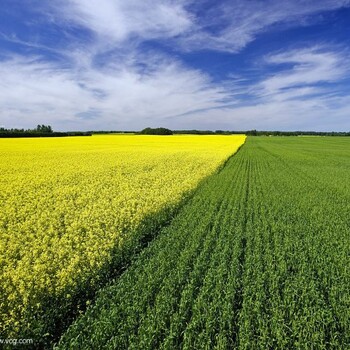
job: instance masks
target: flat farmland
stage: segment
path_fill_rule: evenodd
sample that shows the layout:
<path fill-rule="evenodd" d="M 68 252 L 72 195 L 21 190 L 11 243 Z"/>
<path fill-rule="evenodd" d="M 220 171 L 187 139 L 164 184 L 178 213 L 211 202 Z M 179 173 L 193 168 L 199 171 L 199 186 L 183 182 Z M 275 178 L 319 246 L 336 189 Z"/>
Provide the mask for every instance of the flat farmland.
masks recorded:
<path fill-rule="evenodd" d="M 184 204 L 175 217 L 142 252 L 126 271 L 109 286 L 100 290 L 96 299 L 84 314 L 75 321 L 60 340 L 57 349 L 344 349 L 350 348 L 350 180 L 350 139 L 337 137 L 248 137 L 246 143 L 226 164 L 224 168 L 201 183 L 192 197 Z"/>
<path fill-rule="evenodd" d="M 89 303 L 95 292 L 127 266 L 128 261 L 157 230 L 174 216 L 177 209 L 203 179 L 214 173 L 245 142 L 245 136 L 170 136 L 109 135 L 105 136 L 63 138 L 0 139 L 0 296 L 0 338 L 33 338 L 39 344 L 47 346 Z"/>

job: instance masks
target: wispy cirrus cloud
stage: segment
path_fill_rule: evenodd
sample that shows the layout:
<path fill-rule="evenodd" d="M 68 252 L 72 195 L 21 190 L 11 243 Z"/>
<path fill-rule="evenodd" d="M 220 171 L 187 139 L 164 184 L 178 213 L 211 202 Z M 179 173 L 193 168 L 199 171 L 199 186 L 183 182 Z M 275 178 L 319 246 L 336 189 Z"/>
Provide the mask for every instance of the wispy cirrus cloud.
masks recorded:
<path fill-rule="evenodd" d="M 58 22 L 63 21 L 73 26 L 82 26 L 93 34 L 98 39 L 100 45 L 108 43 L 112 46 L 125 48 L 129 45 L 149 40 L 159 40 L 169 44 L 176 50 L 194 51 L 199 50 L 208 50 L 234 52 L 239 52 L 258 36 L 265 32 L 279 27 L 307 25 L 315 22 L 314 15 L 350 6 L 350 0 L 298 0 L 294 1 L 284 0 L 279 1 L 273 0 L 262 1 L 258 0 L 206 1 L 199 3 L 193 0 L 131 0 L 127 1 L 119 0 L 92 0 L 88 2 L 81 0 L 73 0 L 63 1 L 55 0 L 49 4 L 52 15 Z"/>
<path fill-rule="evenodd" d="M 256 0 L 243 1 L 237 0 L 230 1 L 222 1 L 212 7 L 201 17 L 197 19 L 196 26 L 191 33 L 184 33 L 184 36 L 179 39 L 182 48 L 189 51 L 206 49 L 233 52 L 239 52 L 258 36 L 267 31 L 272 30 L 279 26 L 283 28 L 283 26 L 296 27 L 302 25 L 306 25 L 310 22 L 314 21 L 311 16 L 320 13 L 349 6 L 350 0 L 298 0 L 294 1 L 286 0 L 277 1 L 273 0 L 268 0 L 264 1 Z"/>
<path fill-rule="evenodd" d="M 56 17 L 58 21 L 63 21 L 73 26 L 79 26 L 83 27 L 91 32 L 95 39 L 102 43 L 108 42 L 111 46 L 118 47 L 128 45 L 133 40 L 140 42 L 146 40 L 165 39 L 179 36 L 188 31 L 192 26 L 192 15 L 186 11 L 182 1 L 162 0 L 131 0 L 127 1 L 117 0 L 92 0 L 87 2 L 83 0 L 70 0 L 66 1 L 53 1 L 50 6 L 52 12 Z"/>
<path fill-rule="evenodd" d="M 343 79 L 350 70 L 350 66 L 347 53 L 332 47 L 315 46 L 315 47 L 296 49 L 281 53 L 268 55 L 265 59 L 267 64 L 277 66 L 284 65 L 288 65 L 287 69 L 281 68 L 278 72 L 273 74 L 262 81 L 258 85 L 258 94 L 262 97 L 281 100 L 311 95 L 331 91 L 328 84 L 334 83 Z"/>
<path fill-rule="evenodd" d="M 330 51 L 329 47 L 324 49 L 321 47 L 317 46 L 311 48 L 288 51 L 283 53 L 268 56 L 266 60 L 268 64 L 291 64 L 293 67 L 286 72 L 282 71 L 265 80 L 262 84 L 262 87 L 266 93 L 275 93 L 284 89 L 303 86 L 308 86 L 323 82 L 333 82 L 342 78 L 349 68 L 348 58 L 337 51 Z"/>

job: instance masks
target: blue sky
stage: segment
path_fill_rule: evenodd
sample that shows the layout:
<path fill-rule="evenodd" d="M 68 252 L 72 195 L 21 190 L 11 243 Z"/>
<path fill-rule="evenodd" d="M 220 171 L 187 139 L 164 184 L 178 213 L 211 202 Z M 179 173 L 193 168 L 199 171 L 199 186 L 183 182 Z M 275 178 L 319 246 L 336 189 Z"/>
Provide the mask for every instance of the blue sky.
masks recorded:
<path fill-rule="evenodd" d="M 28 0 L 2 0 L 0 15 L 0 126 L 28 128 L 41 124 L 51 124 L 55 130 L 138 130 L 148 126 L 161 126 L 174 129 L 285 130 L 350 131 L 350 0 L 161 0 Z"/>

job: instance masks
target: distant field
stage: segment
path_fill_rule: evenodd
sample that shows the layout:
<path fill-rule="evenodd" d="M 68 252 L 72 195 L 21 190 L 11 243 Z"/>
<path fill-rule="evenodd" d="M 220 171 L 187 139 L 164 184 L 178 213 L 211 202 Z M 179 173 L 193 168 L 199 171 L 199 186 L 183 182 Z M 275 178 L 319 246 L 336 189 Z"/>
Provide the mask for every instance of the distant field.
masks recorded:
<path fill-rule="evenodd" d="M 222 171 L 212 176 L 200 186 L 189 202 L 185 204 L 176 217 L 160 234 L 123 275 L 110 286 L 101 291 L 95 304 L 73 324 L 61 340 L 58 349 L 304 349 L 350 349 L 350 180 L 350 138 L 251 137 L 235 156 L 231 158 Z"/>
<path fill-rule="evenodd" d="M 245 136 L 160 136 L 111 135 L 105 136 L 39 139 L 0 139 L 0 295 L 0 337 L 30 337 L 37 341 L 53 337 L 52 330 L 58 331 L 68 321 L 63 319 L 71 309 L 84 309 L 86 299 L 94 293 L 114 272 L 110 270 L 115 262 L 115 254 L 124 259 L 124 250 L 131 254 L 146 234 L 151 234 L 160 225 L 171 218 L 173 211 L 201 180 L 214 172 L 231 155 L 245 142 Z"/>

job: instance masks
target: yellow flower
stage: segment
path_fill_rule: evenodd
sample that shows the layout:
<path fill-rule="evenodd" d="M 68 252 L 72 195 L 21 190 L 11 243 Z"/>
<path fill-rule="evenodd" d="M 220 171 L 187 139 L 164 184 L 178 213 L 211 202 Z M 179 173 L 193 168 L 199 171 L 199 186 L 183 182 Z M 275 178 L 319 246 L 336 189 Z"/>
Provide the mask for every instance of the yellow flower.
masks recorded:
<path fill-rule="evenodd" d="M 40 306 L 43 297 L 65 295 L 68 299 L 80 285 L 94 277 L 100 267 L 111 259 L 110 254 L 115 247 L 122 249 L 126 237 L 141 224 L 144 218 L 154 215 L 165 207 L 174 208 L 187 193 L 196 187 L 203 178 L 211 174 L 245 142 L 245 136 L 161 136 L 109 135 L 105 136 L 35 139 L 0 139 L 0 201 L 2 205 L 0 213 L 0 264 L 2 271 L 0 278 L 3 293 L 0 308 L 0 324 L 13 329 L 22 324 L 28 324 L 29 310 Z"/>

